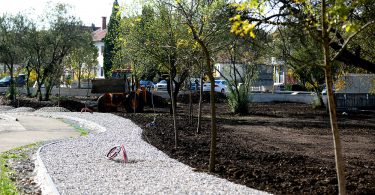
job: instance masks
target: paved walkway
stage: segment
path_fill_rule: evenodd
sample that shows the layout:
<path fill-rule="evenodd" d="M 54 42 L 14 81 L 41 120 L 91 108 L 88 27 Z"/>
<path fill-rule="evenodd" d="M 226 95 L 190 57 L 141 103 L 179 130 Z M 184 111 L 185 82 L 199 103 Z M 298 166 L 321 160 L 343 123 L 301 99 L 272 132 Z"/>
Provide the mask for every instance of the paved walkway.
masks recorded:
<path fill-rule="evenodd" d="M 0 153 L 14 148 L 37 142 L 64 138 L 75 137 L 81 134 L 71 126 L 57 119 L 40 117 L 36 116 L 21 115 L 9 114 L 0 114 Z"/>

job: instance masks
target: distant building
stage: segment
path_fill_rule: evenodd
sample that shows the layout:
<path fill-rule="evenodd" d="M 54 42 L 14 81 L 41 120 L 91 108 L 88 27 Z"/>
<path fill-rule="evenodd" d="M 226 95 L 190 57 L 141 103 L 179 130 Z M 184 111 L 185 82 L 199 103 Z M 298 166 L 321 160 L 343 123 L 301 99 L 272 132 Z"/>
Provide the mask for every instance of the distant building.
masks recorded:
<path fill-rule="evenodd" d="M 104 39 L 106 35 L 107 31 L 106 17 L 102 17 L 102 27 L 92 32 L 92 38 L 96 47 L 97 47 L 99 53 L 98 54 L 98 60 L 97 58 L 98 64 L 96 68 L 95 67 L 96 76 L 94 77 L 99 78 L 104 78 L 103 60 L 104 48 Z"/>
<path fill-rule="evenodd" d="M 271 61 L 265 64 L 257 64 L 256 67 L 257 74 L 257 79 L 252 82 L 251 89 L 253 91 L 260 91 L 264 92 L 276 90 L 280 90 L 286 83 L 286 79 L 287 77 L 286 73 L 286 69 L 282 61 L 277 62 L 274 58 Z M 233 78 L 234 73 L 233 72 L 233 64 L 227 63 L 218 63 L 214 65 L 216 70 L 214 73 L 214 77 L 218 79 L 223 79 L 224 76 L 229 79 Z M 236 64 L 236 74 L 237 82 L 241 82 L 240 79 L 240 75 L 243 76 L 245 65 L 241 64 Z"/>

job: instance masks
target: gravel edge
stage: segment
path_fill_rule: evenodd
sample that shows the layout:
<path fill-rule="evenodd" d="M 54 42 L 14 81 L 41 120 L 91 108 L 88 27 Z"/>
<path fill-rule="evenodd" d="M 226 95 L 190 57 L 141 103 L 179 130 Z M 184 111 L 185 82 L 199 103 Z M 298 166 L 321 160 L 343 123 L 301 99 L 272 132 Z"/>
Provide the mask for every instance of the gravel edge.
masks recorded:
<path fill-rule="evenodd" d="M 35 167 L 34 171 L 36 172 L 35 180 L 39 185 L 43 194 L 60 195 L 55 184 L 52 180 L 52 179 L 48 173 L 47 169 L 42 160 L 40 155 L 40 151 L 45 147 L 59 142 L 59 141 L 55 142 L 45 144 L 38 148 L 37 153 L 36 151 Z"/>

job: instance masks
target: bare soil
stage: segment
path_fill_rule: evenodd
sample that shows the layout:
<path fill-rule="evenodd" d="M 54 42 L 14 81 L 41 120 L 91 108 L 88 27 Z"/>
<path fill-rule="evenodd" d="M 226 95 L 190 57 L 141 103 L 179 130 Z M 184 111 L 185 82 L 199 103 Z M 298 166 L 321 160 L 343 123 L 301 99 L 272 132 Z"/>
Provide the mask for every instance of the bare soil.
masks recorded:
<path fill-rule="evenodd" d="M 218 176 L 249 187 L 277 194 L 337 194 L 338 192 L 335 168 L 332 136 L 330 128 L 329 117 L 324 109 L 314 109 L 309 105 L 293 103 L 250 104 L 250 114 L 244 116 L 234 115 L 229 112 L 225 103 L 218 103 L 217 108 L 217 126 L 218 130 L 217 147 L 217 163 L 214 174 Z M 201 133 L 196 133 L 197 117 L 191 121 L 187 113 L 189 109 L 187 104 L 179 104 L 178 109 L 177 126 L 179 142 L 177 148 L 174 147 L 174 134 L 173 121 L 168 109 L 147 110 L 143 113 L 134 114 L 122 113 L 117 114 L 132 120 L 144 129 L 144 139 L 170 156 L 200 171 L 207 172 L 209 160 L 210 132 L 210 126 L 209 103 L 204 103 L 203 108 L 203 121 Z M 338 118 L 346 168 L 347 190 L 349 194 L 375 194 L 375 112 L 359 112 L 357 113 L 340 113 Z M 194 103 L 193 108 L 196 117 L 198 106 Z M 156 126 L 149 125 L 156 117 Z"/>

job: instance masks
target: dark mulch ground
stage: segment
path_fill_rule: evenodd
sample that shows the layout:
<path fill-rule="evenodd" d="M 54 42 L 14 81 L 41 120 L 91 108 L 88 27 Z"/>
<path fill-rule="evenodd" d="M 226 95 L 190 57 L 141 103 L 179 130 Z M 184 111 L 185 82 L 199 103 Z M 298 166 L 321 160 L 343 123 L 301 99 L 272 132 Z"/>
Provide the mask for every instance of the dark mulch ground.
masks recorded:
<path fill-rule="evenodd" d="M 238 116 L 230 114 L 227 110 L 225 104 L 221 103 L 217 105 L 218 120 L 217 125 L 218 130 L 217 161 L 215 175 L 254 188 L 277 194 L 297 194 L 301 193 L 324 194 L 337 194 L 337 183 L 334 160 L 333 146 L 328 116 L 324 109 L 313 110 L 309 105 L 291 103 L 255 104 L 250 105 L 251 114 L 247 116 Z M 179 136 L 179 144 L 177 149 L 174 148 L 174 142 L 173 121 L 167 110 L 158 109 L 156 115 L 150 110 L 140 114 L 117 113 L 118 115 L 129 118 L 140 126 L 144 128 L 144 138 L 156 147 L 172 157 L 200 171 L 207 171 L 209 159 L 210 131 L 209 104 L 204 104 L 204 115 L 201 134 L 196 134 L 196 118 L 191 122 L 186 114 L 188 109 L 186 104 L 179 106 L 177 125 Z M 375 194 L 375 113 L 358 113 L 351 115 L 344 115 L 339 117 L 340 130 L 342 135 L 346 164 L 347 191 L 351 194 Z M 146 127 L 152 120 L 156 116 L 156 126 Z M 197 105 L 193 105 L 196 112 Z"/>

